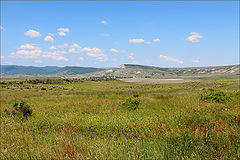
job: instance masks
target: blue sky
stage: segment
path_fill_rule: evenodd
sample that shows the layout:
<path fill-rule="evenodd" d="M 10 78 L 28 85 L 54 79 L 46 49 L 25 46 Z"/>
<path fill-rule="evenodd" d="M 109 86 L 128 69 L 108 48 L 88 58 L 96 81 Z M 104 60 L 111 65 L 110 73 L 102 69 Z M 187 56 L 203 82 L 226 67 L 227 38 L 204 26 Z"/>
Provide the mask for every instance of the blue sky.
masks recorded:
<path fill-rule="evenodd" d="M 149 2 L 145 1 L 133 2 L 121 1 L 115 2 L 111 1 L 101 2 L 80 1 L 40 2 L 1 2 L 1 64 L 7 64 L 41 66 L 68 66 L 115 67 L 125 63 L 129 63 L 165 67 L 217 66 L 224 65 L 239 64 L 239 1 L 233 1 L 228 2 L 224 1 L 195 2 L 159 1 Z"/>

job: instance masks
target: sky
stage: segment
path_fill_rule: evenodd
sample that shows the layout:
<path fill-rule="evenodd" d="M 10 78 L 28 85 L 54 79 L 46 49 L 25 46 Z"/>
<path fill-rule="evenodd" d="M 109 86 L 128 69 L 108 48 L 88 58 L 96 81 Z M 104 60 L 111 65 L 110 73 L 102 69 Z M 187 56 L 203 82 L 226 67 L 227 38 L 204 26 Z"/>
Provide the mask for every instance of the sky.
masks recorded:
<path fill-rule="evenodd" d="M 239 64 L 239 1 L 149 1 L 103 1 L 99 2 L 95 1 L 33 1 L 17 2 L 1 1 L 1 64 L 8 65 L 43 66 L 70 66 L 93 67 L 116 67 L 122 64 L 132 64 L 147 65 L 161 67 L 184 67 L 215 66 Z"/>

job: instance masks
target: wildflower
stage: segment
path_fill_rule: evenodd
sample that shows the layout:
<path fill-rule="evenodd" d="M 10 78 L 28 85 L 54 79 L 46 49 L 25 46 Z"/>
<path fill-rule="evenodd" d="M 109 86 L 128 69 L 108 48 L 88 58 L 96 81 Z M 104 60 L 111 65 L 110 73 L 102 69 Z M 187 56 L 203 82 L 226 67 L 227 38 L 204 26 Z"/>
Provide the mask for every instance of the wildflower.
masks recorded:
<path fill-rule="evenodd" d="M 138 119 L 137 118 L 137 120 L 138 120 Z"/>
<path fill-rule="evenodd" d="M 133 122 L 135 122 L 134 119 Z"/>
<path fill-rule="evenodd" d="M 114 108 L 111 109 L 114 110 Z"/>
<path fill-rule="evenodd" d="M 207 125 L 210 126 L 210 124 Z"/>
<path fill-rule="evenodd" d="M 120 109 L 115 109 L 118 110 Z"/>
<path fill-rule="evenodd" d="M 136 126 L 137 125 L 134 125 L 134 129 Z"/>
<path fill-rule="evenodd" d="M 233 133 L 233 131 L 230 131 L 230 133 Z"/>
<path fill-rule="evenodd" d="M 237 130 L 233 130 L 236 132 L 237 132 Z"/>
<path fill-rule="evenodd" d="M 221 123 L 220 121 L 219 123 Z"/>

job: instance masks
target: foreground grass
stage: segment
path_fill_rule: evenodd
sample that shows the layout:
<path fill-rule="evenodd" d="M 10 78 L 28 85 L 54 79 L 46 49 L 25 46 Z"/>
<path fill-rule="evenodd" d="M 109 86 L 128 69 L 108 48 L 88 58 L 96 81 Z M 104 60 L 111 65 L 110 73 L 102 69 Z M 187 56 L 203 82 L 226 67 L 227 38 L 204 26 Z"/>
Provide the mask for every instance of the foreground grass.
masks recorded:
<path fill-rule="evenodd" d="M 240 128 L 239 81 L 220 81 L 188 82 L 176 84 L 158 83 L 131 83 L 116 81 L 87 81 L 81 82 L 55 84 L 29 84 L 29 83 L 6 85 L 1 84 L 1 137 L 0 141 L 1 147 L 0 159 L 115 159 L 240 159 Z M 11 108 L 14 103 L 22 100 L 29 104 L 33 109 L 33 116 L 26 120 L 22 121 L 16 117 L 7 115 L 3 110 Z M 201 100 L 200 95 L 210 90 L 217 91 L 222 91 L 231 96 L 231 100 L 224 103 L 219 103 Z M 132 111 L 127 110 L 121 106 L 129 97 L 138 97 L 140 101 L 139 109 Z M 45 87 L 47 90 L 40 90 Z"/>

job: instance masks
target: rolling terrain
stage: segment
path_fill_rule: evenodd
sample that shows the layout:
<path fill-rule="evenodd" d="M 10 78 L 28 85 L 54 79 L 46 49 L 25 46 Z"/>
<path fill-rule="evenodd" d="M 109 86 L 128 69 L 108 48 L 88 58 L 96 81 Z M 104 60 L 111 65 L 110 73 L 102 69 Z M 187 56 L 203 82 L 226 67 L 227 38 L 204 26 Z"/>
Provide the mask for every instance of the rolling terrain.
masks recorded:
<path fill-rule="evenodd" d="M 239 76 L 240 74 L 239 69 L 239 65 L 220 66 L 212 67 L 199 67 L 177 68 L 165 68 L 150 66 L 139 65 L 129 64 L 123 64 L 117 68 L 109 69 L 86 67 L 67 66 L 63 67 L 49 66 L 44 67 L 22 66 L 6 65 L 2 65 L 1 70 L 1 76 L 4 77 L 46 77 L 44 76 L 51 77 L 62 77 L 82 79 L 112 78 L 115 79 L 127 79 L 131 78 L 152 79 L 175 78 L 173 79 L 182 78 L 192 78 L 201 77 L 224 76 Z"/>

